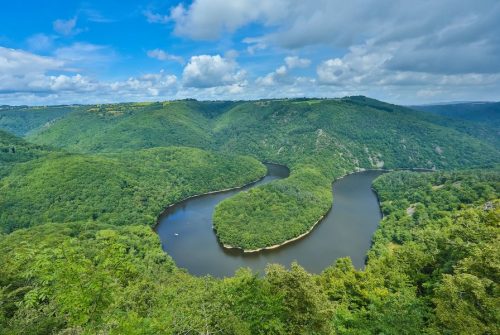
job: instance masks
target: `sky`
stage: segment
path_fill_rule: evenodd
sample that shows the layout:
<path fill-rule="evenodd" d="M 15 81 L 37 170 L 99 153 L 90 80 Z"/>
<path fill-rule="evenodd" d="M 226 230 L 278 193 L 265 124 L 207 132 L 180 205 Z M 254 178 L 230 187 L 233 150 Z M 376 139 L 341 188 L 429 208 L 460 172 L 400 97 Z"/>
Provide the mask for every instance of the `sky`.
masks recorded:
<path fill-rule="evenodd" d="M 292 97 L 339 97 L 353 95 L 363 95 L 397 104 L 425 104 L 448 101 L 500 101 L 500 1 L 494 0 L 200 0 L 103 1 L 1 0 L 0 8 L 0 104 L 25 105 L 76 104 L 139 101 L 159 101 L 189 98 L 204 100 L 237 100 Z"/>

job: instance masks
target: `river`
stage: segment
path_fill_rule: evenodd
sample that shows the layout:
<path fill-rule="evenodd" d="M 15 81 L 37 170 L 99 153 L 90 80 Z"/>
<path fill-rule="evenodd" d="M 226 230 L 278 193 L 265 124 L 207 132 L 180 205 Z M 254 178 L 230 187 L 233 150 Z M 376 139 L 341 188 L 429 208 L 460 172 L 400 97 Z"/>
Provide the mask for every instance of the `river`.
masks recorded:
<path fill-rule="evenodd" d="M 263 274 L 267 263 L 278 263 L 288 266 L 291 262 L 296 261 L 310 272 L 318 273 L 335 262 L 337 258 L 349 256 L 356 268 L 362 268 L 371 242 L 371 238 L 381 218 L 381 214 L 376 195 L 371 188 L 372 181 L 382 173 L 381 171 L 367 171 L 351 174 L 333 183 L 334 200 L 332 208 L 323 220 L 305 237 L 276 249 L 247 254 L 237 250 L 227 250 L 220 245 L 212 228 L 212 217 L 215 207 L 219 202 L 240 192 L 274 180 L 288 177 L 289 172 L 286 167 L 267 163 L 268 175 L 261 180 L 244 188 L 200 196 L 183 201 L 167 209 L 160 218 L 156 231 L 160 237 L 163 249 L 173 258 L 178 266 L 195 275 L 210 275 L 221 277 L 233 275 L 235 270 L 241 267 L 248 267 Z"/>

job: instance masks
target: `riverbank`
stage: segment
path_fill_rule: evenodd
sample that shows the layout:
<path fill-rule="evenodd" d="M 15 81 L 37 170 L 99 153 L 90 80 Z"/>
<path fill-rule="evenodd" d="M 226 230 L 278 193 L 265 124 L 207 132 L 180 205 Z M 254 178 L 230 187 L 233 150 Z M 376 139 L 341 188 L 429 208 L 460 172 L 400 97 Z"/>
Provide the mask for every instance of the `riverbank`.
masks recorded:
<path fill-rule="evenodd" d="M 180 205 L 185 202 L 192 199 L 199 198 L 204 196 L 232 191 L 242 189 L 253 185 L 261 181 L 265 178 L 270 175 L 270 173 L 268 165 L 272 165 L 281 167 L 287 169 L 290 174 L 290 169 L 286 166 L 281 164 L 269 162 L 260 162 L 265 165 L 267 169 L 266 174 L 257 179 L 244 184 L 240 186 L 238 186 L 217 190 L 196 194 L 185 198 L 179 201 L 173 203 L 165 207 L 161 212 L 153 228 L 154 230 L 158 224 L 159 224 L 163 217 L 168 214 L 168 212 L 172 207 Z"/>
<path fill-rule="evenodd" d="M 280 243 L 260 248 L 252 249 L 246 249 L 239 247 L 221 243 L 220 245 L 224 248 L 230 250 L 237 250 L 247 254 L 255 253 L 267 250 L 271 250 L 279 248 L 293 242 L 301 239 L 307 236 L 315 229 L 317 225 L 321 223 L 328 214 L 332 208 L 333 204 L 333 199 L 332 204 L 328 210 L 305 232 L 293 238 L 284 241 Z M 352 172 L 347 173 L 337 178 L 331 183 L 332 192 L 333 194 L 333 184 L 338 181 L 348 176 L 358 173 L 368 171 L 378 171 L 386 173 L 396 171 L 408 170 L 413 171 L 417 171 L 432 172 L 437 170 L 422 168 L 407 168 L 385 169 L 382 168 L 378 169 L 369 169 L 359 168 Z M 384 217 L 380 206 L 380 200 L 378 195 L 373 188 L 370 189 L 374 191 L 379 207 L 380 213 L 382 218 Z M 217 235 L 216 228 L 212 227 L 216 235 Z"/>
<path fill-rule="evenodd" d="M 155 228 L 159 223 L 163 217 L 167 214 L 168 210 L 175 206 L 182 204 L 184 202 L 207 195 L 220 193 L 241 189 L 250 186 L 264 179 L 267 175 L 267 174 L 253 181 L 247 183 L 241 186 L 238 186 L 224 189 L 220 190 L 212 191 L 207 192 L 193 195 L 176 202 L 173 203 L 164 208 L 160 214 L 154 227 L 152 228 Z"/>

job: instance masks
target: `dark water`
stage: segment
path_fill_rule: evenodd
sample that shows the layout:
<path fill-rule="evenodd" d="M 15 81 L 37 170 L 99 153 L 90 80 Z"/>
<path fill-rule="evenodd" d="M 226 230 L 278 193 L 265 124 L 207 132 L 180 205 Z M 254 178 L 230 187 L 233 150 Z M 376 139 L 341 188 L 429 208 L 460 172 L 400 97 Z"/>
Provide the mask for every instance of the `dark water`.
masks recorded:
<path fill-rule="evenodd" d="M 235 250 L 228 250 L 221 247 L 212 228 L 212 217 L 215 206 L 224 199 L 242 191 L 242 189 L 207 195 L 187 200 L 172 207 L 164 214 L 156 228 L 162 242 L 163 249 L 172 256 L 179 267 L 187 269 L 191 274 L 198 275 L 210 274 L 219 277 L 234 275 L 235 270 L 241 267 L 249 267 L 262 273 L 268 263 L 279 263 L 289 267 L 291 262 L 296 261 L 309 271 L 318 273 L 341 257 L 349 256 L 357 268 L 363 268 L 366 253 L 370 246 L 371 237 L 381 219 L 381 215 L 376 195 L 371 188 L 372 181 L 383 172 L 377 171 L 366 171 L 344 177 L 333 184 L 334 200 L 332 209 L 320 224 L 307 236 L 277 249 L 248 254 Z M 243 190 L 288 176 L 288 169 L 275 165 L 268 165 L 268 176 Z"/>

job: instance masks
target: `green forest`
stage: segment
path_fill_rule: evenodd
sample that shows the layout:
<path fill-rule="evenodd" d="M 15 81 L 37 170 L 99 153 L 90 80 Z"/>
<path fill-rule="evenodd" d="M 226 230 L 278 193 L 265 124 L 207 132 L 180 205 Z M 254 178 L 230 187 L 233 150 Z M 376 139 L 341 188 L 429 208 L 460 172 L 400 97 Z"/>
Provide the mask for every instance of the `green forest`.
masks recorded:
<path fill-rule="evenodd" d="M 1 107 L 0 116 L 0 158 L 0 334 L 380 334 L 496 334 L 500 332 L 500 239 L 500 155 L 495 128 L 483 123 L 474 131 L 477 121 L 393 105 L 364 97 L 348 97 L 340 99 L 287 99 L 231 102 L 184 100 L 167 102 L 45 107 Z M 349 173 L 366 169 L 394 169 L 427 168 L 433 172 L 395 171 L 380 175 L 372 185 L 378 196 L 383 217 L 373 237 L 364 270 L 355 268 L 348 257 L 340 259 L 320 273 L 312 275 L 296 262 L 288 268 L 271 263 L 263 274 L 240 268 L 231 278 L 197 277 L 176 266 L 175 260 L 163 251 L 158 237 L 152 229 L 163 209 L 192 195 L 245 185 L 267 174 L 263 161 L 288 165 L 291 176 L 237 194 L 219 203 L 214 214 L 214 228 L 220 243 L 243 249 L 255 249 L 282 243 L 308 231 L 332 206 L 331 182 Z"/>
<path fill-rule="evenodd" d="M 89 155 L 58 153 L 52 153 L 40 159 L 17 165 L 11 169 L 10 174 L 0 180 L 0 216 L 1 228 L 5 233 L 43 223 L 60 223 L 78 221 L 92 221 L 117 225 L 138 224 L 153 226 L 162 210 L 165 206 L 197 194 L 243 185 L 261 178 L 266 172 L 265 167 L 254 158 L 213 153 L 193 148 L 168 147 L 101 155 Z"/>
<path fill-rule="evenodd" d="M 499 162 L 500 156 L 497 146 L 461 131 L 457 125 L 445 118 L 363 97 L 348 97 L 340 99 L 295 99 L 229 102 L 200 102 L 191 100 L 151 103 L 137 103 L 88 106 L 68 114 L 52 125 L 32 132 L 26 139 L 38 144 L 51 146 L 78 153 L 105 153 L 175 145 L 190 146 L 215 151 L 250 155 L 262 161 L 269 161 L 287 165 L 291 170 L 291 178 L 263 186 L 225 201 L 218 208 L 214 221 L 220 242 L 243 249 L 254 249 L 281 243 L 307 231 L 328 211 L 332 203 L 330 186 L 334 180 L 346 174 L 360 169 L 383 168 L 422 168 L 449 169 L 492 166 Z"/>
<path fill-rule="evenodd" d="M 93 222 L 50 223 L 16 231 L 0 238 L 0 282 L 1 288 L 0 323 L 3 334 L 96 333 L 123 334 L 207 334 L 213 332 L 229 334 L 494 334 L 499 332 L 499 239 L 500 205 L 499 201 L 500 181 L 498 172 L 469 171 L 458 173 L 419 173 L 397 172 L 383 175 L 375 183 L 385 216 L 374 238 L 374 242 L 365 271 L 355 270 L 349 259 L 341 259 L 318 275 L 308 273 L 296 263 L 288 270 L 278 265 L 269 265 L 263 278 L 242 268 L 231 278 L 194 277 L 177 268 L 171 258 L 162 251 L 157 236 L 145 225 L 116 226 Z M 454 199 L 450 203 L 436 199 Z M 467 196 L 462 198 L 462 190 L 467 190 Z M 409 215 L 408 208 L 416 208 Z"/>

